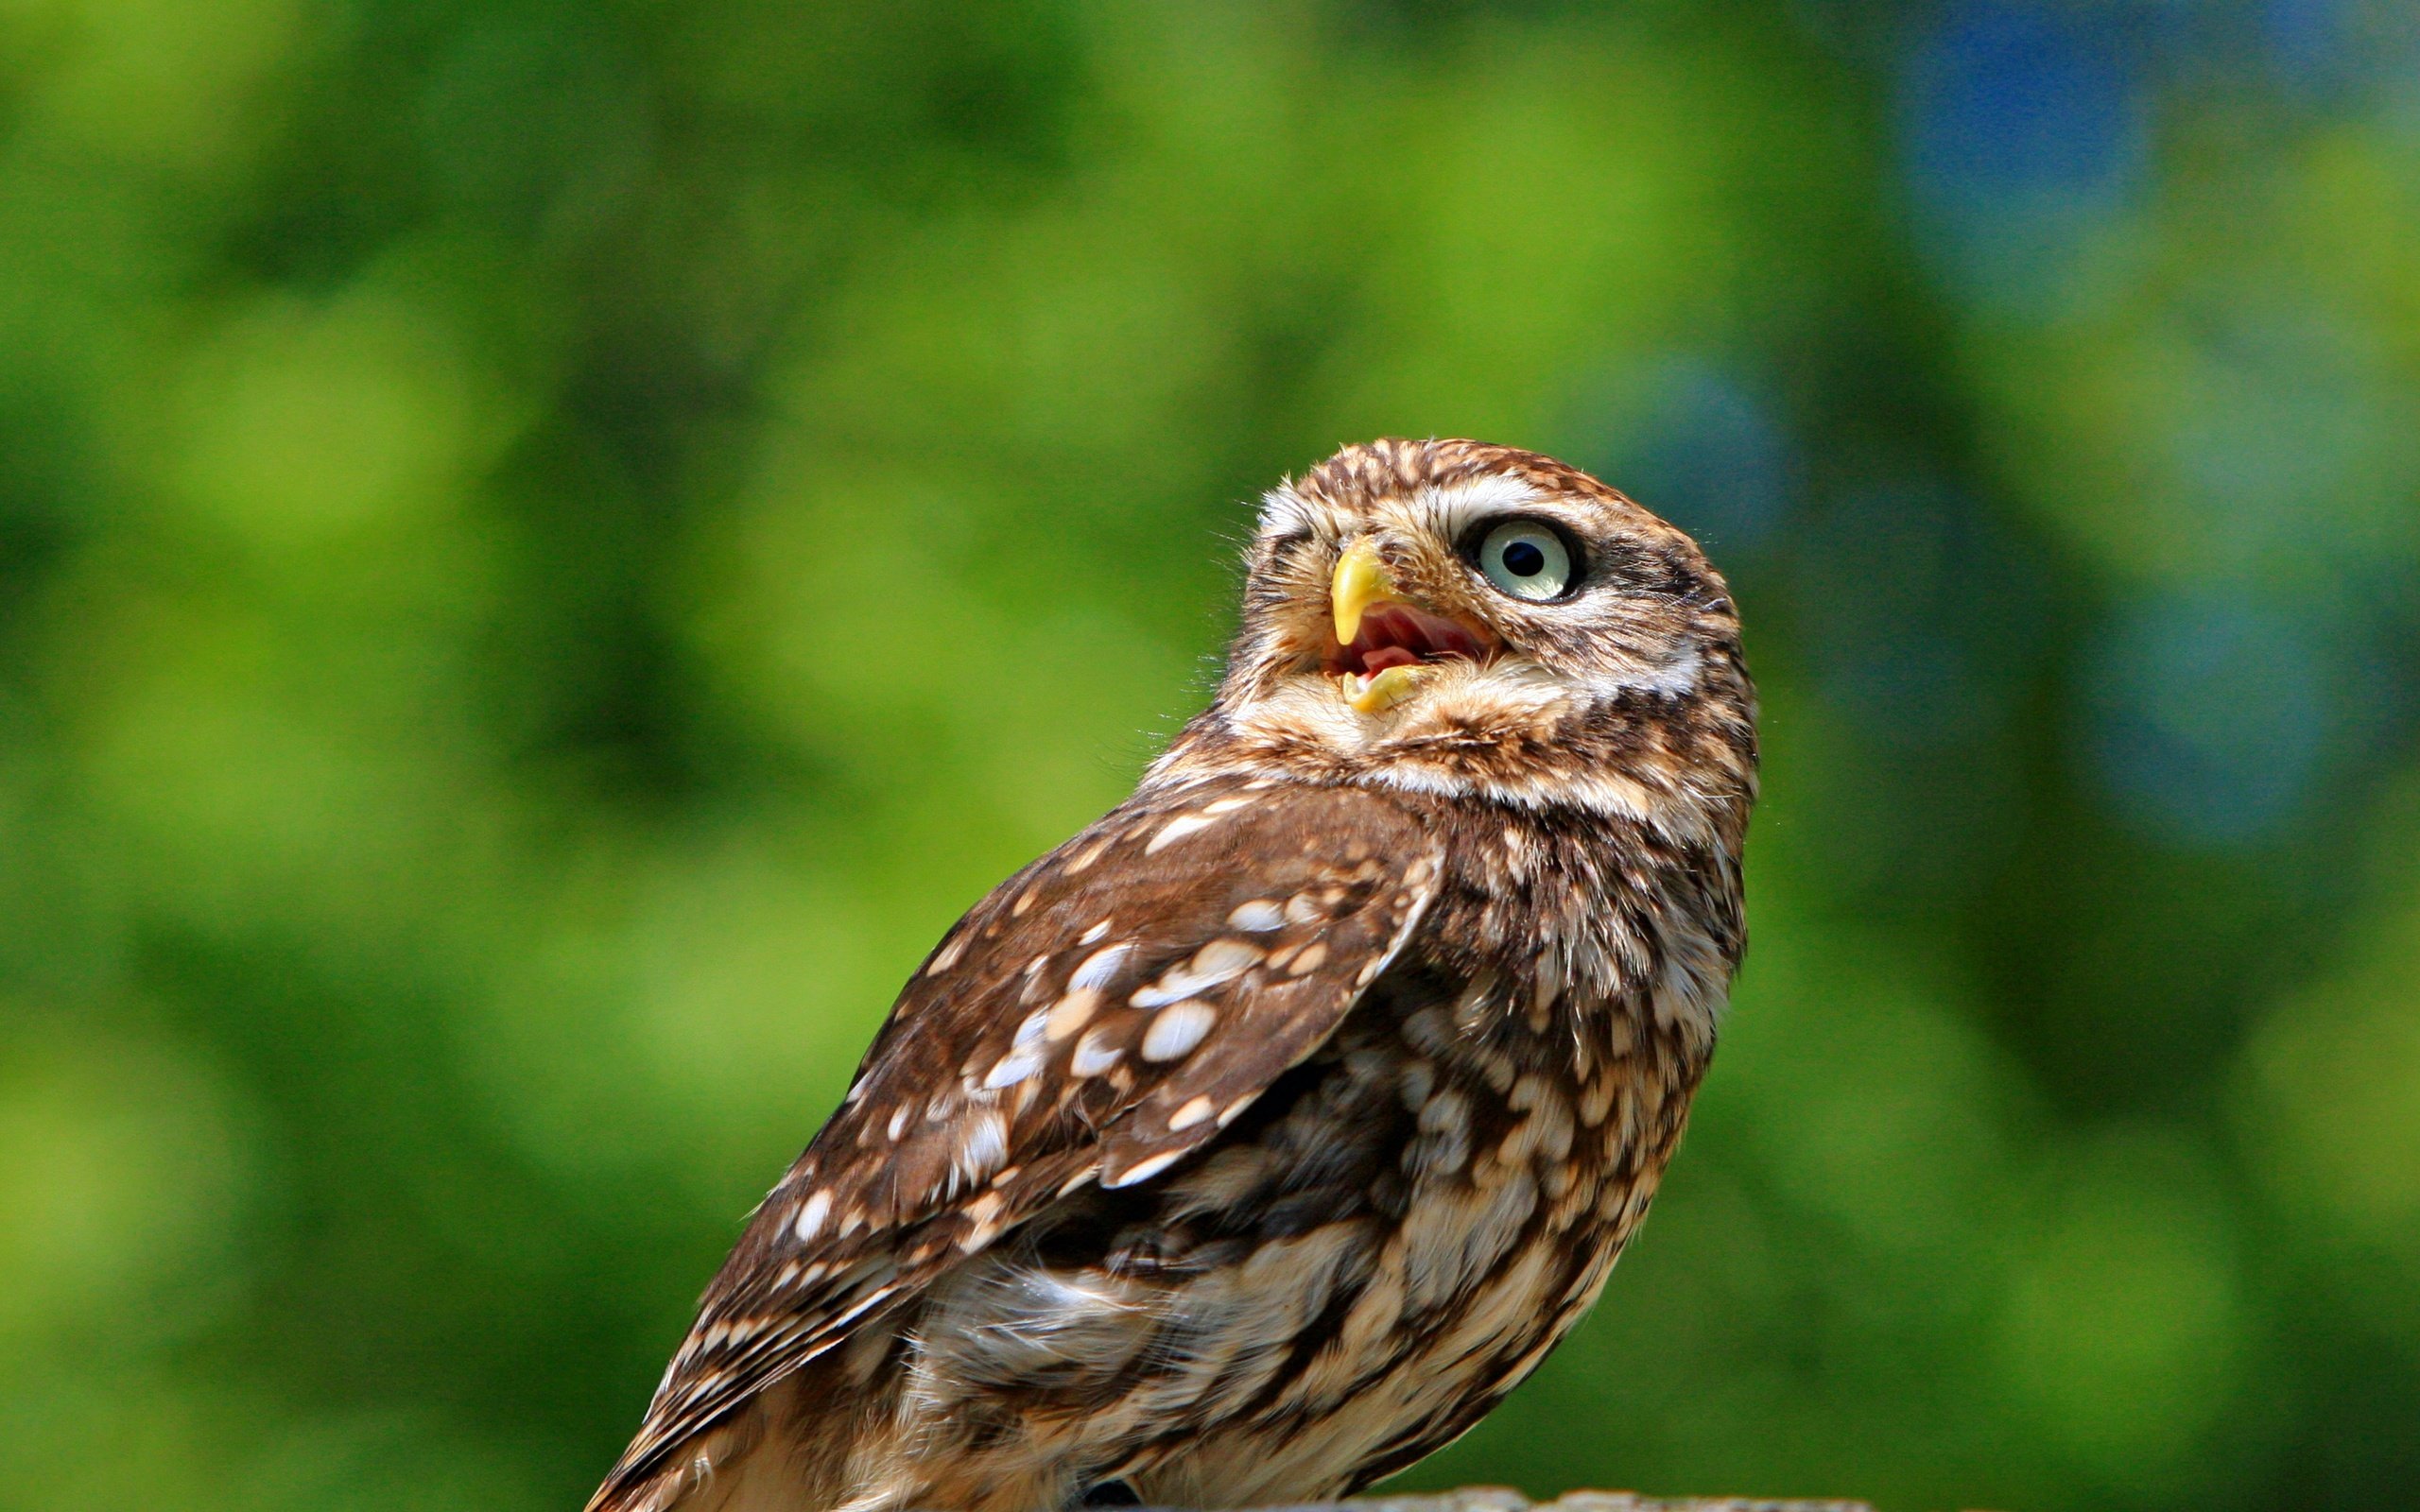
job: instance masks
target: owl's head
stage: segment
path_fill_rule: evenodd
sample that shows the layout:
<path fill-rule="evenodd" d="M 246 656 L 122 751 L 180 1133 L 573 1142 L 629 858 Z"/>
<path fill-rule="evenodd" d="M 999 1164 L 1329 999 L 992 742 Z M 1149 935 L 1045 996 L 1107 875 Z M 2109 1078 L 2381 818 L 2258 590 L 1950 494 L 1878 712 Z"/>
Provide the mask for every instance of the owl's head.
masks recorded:
<path fill-rule="evenodd" d="M 1325 780 L 1364 781 L 1543 807 L 1565 804 L 1630 813 L 1661 809 L 1673 794 L 1746 801 L 1754 782 L 1754 696 L 1740 651 L 1737 615 L 1725 583 L 1688 536 L 1591 476 L 1547 456 L 1481 442 L 1449 439 L 1353 445 L 1268 493 L 1249 557 L 1241 628 L 1217 699 L 1161 763 L 1161 774 L 1251 761 Z"/>

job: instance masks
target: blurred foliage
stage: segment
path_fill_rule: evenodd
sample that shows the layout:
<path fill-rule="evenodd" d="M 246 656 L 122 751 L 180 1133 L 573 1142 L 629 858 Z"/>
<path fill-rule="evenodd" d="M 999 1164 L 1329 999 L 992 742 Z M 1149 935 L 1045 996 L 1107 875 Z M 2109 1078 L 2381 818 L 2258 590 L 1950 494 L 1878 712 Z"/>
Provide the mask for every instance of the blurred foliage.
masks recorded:
<path fill-rule="evenodd" d="M 1692 1140 L 1604 1309 L 1508 1408 L 1410 1479 L 1873 1496 L 1892 1507 L 2380 1507 L 2420 1500 L 2420 102 L 2413 13 L 2386 0 L 1277 6 L 440 0 L 0 0 L 0 1507 L 372 1509 L 575 1506 L 620 1444 L 741 1215 L 816 1125 L 912 960 L 987 885 L 1114 802 L 1213 678 L 1252 492 L 1353 438 L 1470 434 L 1567 454 L 1699 531 L 1739 587 L 1767 697 L 1770 793 L 1752 845 L 1754 951 Z"/>

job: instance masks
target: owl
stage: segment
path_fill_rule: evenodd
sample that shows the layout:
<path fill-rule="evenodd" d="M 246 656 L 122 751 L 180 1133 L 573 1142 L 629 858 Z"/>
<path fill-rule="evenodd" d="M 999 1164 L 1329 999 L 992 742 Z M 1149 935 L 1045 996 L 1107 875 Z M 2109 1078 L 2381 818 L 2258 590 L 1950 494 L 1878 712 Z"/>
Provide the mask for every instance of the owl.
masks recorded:
<path fill-rule="evenodd" d="M 837 1111 L 759 1207 L 590 1512 L 1038 1511 L 1120 1504 L 1237 1506 L 1349 1495 L 1463 1434 L 1531 1371 L 1592 1304 L 1674 1150 L 1744 943 L 1740 855 L 1757 780 L 1754 695 L 1726 584 L 1685 535 L 1584 472 L 1536 454 L 1465 439 L 1353 445 L 1268 493 L 1248 555 L 1240 626 L 1221 684 L 1120 806 L 985 897 L 916 968 Z"/>

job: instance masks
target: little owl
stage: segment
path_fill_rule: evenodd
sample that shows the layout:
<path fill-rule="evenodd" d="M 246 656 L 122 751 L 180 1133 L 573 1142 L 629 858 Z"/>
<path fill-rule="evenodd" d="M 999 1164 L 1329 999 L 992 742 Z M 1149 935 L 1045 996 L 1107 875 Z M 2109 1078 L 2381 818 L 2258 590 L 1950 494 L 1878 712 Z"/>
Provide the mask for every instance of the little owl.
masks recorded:
<path fill-rule="evenodd" d="M 1528 1375 L 1591 1305 L 1676 1145 L 1743 943 L 1740 850 L 1757 778 L 1754 698 L 1729 591 L 1688 537 L 1592 477 L 1540 455 L 1465 440 L 1387 441 L 1348 448 L 1268 495 L 1249 554 L 1240 627 L 1221 686 L 1120 806 L 978 902 L 914 971 L 838 1110 L 765 1201 L 717 1279 L 594 1512 L 1050 1512 L 1092 1504 L 1245 1505 L 1350 1494 L 1461 1435 Z"/>

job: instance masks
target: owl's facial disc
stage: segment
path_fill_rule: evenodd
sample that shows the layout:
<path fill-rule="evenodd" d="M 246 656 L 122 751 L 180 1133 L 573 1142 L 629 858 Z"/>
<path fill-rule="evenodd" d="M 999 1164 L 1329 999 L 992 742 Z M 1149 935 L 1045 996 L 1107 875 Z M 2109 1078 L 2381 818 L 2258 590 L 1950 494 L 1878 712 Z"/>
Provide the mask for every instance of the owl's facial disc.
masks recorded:
<path fill-rule="evenodd" d="M 1334 635 L 1322 658 L 1322 670 L 1338 679 L 1345 701 L 1361 713 L 1380 713 L 1410 696 L 1430 665 L 1454 658 L 1483 665 L 1496 651 L 1495 640 L 1487 630 L 1408 601 L 1398 592 L 1374 543 L 1366 536 L 1356 539 L 1340 556 L 1329 588 Z"/>
<path fill-rule="evenodd" d="M 1462 439 L 1388 440 L 1347 448 L 1266 495 L 1247 558 L 1240 627 L 1217 696 L 1154 766 L 1155 780 L 1217 770 L 1291 774 L 1528 804 L 1569 802 L 1637 815 L 1648 794 L 1695 798 L 1671 777 L 1677 751 L 1722 747 L 1753 754 L 1753 696 L 1740 661 L 1737 615 L 1724 582 L 1684 533 L 1588 474 L 1534 453 Z"/>

